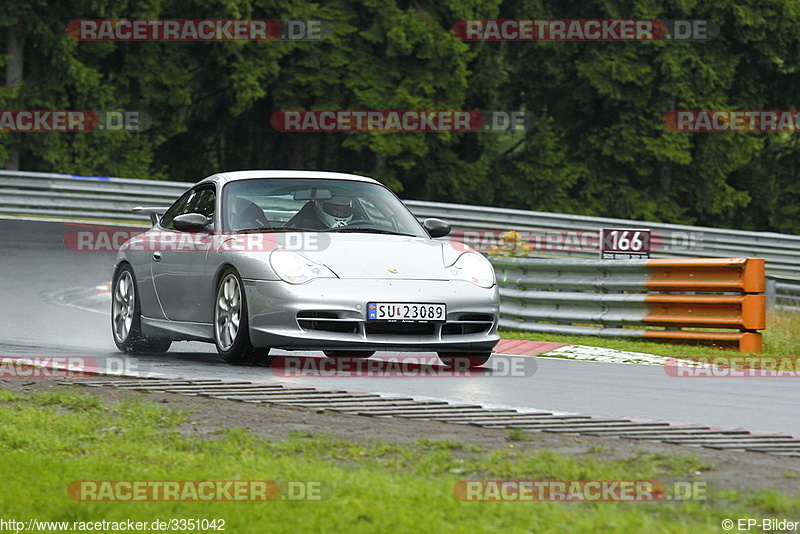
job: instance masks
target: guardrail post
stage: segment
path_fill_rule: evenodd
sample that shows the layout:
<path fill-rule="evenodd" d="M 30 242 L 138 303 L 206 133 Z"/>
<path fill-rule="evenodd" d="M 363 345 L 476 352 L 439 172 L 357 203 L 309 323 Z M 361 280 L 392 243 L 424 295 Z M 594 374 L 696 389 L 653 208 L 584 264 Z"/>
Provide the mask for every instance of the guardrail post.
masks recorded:
<path fill-rule="evenodd" d="M 776 303 L 777 292 L 776 291 L 777 282 L 774 278 L 768 277 L 766 281 L 766 302 L 768 311 L 772 311 L 775 309 Z"/>

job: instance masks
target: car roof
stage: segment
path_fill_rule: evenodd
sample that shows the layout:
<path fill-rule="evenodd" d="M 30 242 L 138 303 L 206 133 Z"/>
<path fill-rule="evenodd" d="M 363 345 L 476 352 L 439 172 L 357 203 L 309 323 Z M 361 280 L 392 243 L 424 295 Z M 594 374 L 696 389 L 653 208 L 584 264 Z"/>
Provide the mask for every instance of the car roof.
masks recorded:
<path fill-rule="evenodd" d="M 371 178 L 352 174 L 322 171 L 288 170 L 244 170 L 242 171 L 232 171 L 217 173 L 201 180 L 200 183 L 216 182 L 222 184 L 234 181 L 257 179 L 288 179 L 297 178 L 320 179 L 345 180 L 379 184 L 381 183 Z"/>

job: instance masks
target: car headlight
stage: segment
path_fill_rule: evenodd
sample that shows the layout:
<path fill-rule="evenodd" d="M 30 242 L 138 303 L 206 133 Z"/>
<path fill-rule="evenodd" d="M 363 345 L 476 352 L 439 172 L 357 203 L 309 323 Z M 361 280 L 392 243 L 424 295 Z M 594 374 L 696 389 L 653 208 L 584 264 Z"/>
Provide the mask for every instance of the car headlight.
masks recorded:
<path fill-rule="evenodd" d="M 481 255 L 476 253 L 468 252 L 463 254 L 450 266 L 447 269 L 449 276 L 454 279 L 461 279 L 469 281 L 481 287 L 490 288 L 495 284 L 495 275 L 492 265 Z"/>
<path fill-rule="evenodd" d="M 270 256 L 270 263 L 276 275 L 286 282 L 294 284 L 301 284 L 317 278 L 336 278 L 336 276 L 327 266 L 311 261 L 300 254 L 291 250 L 277 249 L 272 252 Z"/>

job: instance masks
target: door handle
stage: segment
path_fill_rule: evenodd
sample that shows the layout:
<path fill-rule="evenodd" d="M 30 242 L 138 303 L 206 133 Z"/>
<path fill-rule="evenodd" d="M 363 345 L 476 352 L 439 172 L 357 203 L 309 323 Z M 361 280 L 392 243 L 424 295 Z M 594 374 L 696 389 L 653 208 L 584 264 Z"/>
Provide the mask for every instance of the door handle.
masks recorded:
<path fill-rule="evenodd" d="M 162 253 L 159 251 L 157 251 L 153 253 L 153 260 L 157 262 L 161 260 L 162 258 Z"/>

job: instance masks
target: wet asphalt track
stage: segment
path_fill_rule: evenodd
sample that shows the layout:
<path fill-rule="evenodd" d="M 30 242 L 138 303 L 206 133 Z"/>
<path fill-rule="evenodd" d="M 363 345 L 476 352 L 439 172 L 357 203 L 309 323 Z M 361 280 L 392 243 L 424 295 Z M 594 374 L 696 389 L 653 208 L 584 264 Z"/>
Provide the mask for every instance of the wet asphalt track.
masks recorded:
<path fill-rule="evenodd" d="M 495 370 L 471 377 L 429 377 L 439 366 L 409 367 L 429 375 L 424 377 L 287 377 L 285 368 L 230 366 L 219 359 L 212 344 L 176 342 L 168 354 L 132 359 L 116 351 L 111 337 L 109 314 L 65 305 L 64 300 L 76 304 L 74 294 L 95 294 L 94 288 L 110 281 L 113 252 L 72 252 L 64 246 L 63 235 L 79 227 L 58 223 L 0 220 L 0 356 L 82 356 L 128 368 L 145 375 L 240 379 L 433 398 L 495 406 L 660 420 L 800 435 L 800 378 L 676 378 L 668 376 L 662 367 L 584 362 L 542 358 L 523 362 L 524 376 L 508 376 L 497 366 L 510 361 L 494 362 Z M 300 357 L 323 358 L 321 353 L 307 352 Z M 296 353 L 272 352 L 297 357 Z"/>

